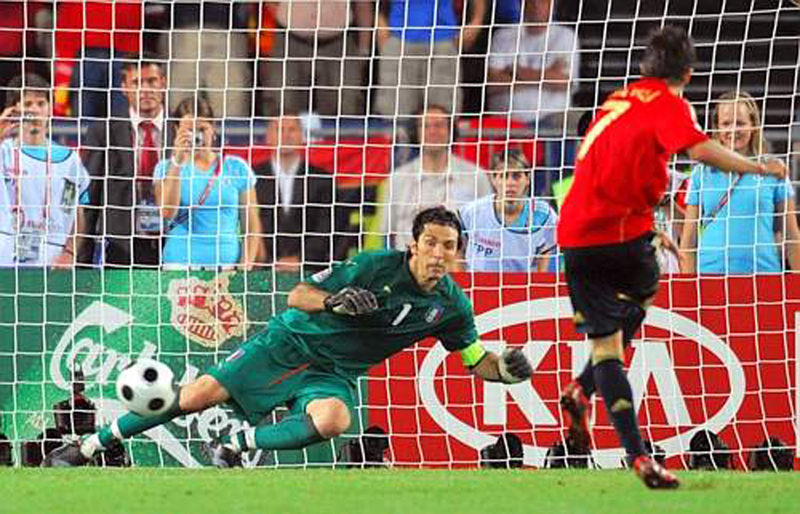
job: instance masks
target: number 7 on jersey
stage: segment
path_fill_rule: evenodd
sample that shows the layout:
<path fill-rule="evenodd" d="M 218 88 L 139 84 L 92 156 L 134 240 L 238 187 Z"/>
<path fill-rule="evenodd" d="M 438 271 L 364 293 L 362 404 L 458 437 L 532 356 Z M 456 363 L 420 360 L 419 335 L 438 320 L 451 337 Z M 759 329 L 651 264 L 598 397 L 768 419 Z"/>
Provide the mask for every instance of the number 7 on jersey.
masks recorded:
<path fill-rule="evenodd" d="M 592 128 L 587 134 L 580 148 L 577 159 L 582 160 L 588 152 L 591 146 L 598 136 L 610 125 L 625 113 L 631 106 L 631 102 L 627 100 L 620 100 L 612 99 L 605 102 L 599 109 L 607 112 Z"/>

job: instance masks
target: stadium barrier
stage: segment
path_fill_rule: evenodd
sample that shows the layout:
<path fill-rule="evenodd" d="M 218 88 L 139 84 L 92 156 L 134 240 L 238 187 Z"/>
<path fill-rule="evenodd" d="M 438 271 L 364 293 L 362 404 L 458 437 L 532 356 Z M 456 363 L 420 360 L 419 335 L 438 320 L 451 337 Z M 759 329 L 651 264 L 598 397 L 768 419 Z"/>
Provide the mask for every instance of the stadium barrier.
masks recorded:
<path fill-rule="evenodd" d="M 116 376 L 132 358 L 151 355 L 171 366 L 183 383 L 225 358 L 245 338 L 262 329 L 270 317 L 286 308 L 286 294 L 299 278 L 265 271 L 248 273 L 201 271 L 80 271 L 0 270 L 0 334 L 7 343 L 0 355 L 0 431 L 7 433 L 15 449 L 53 425 L 53 405 L 70 396 L 72 372 L 79 366 L 84 375 L 86 395 L 97 407 L 97 424 L 123 414 L 113 389 Z M 800 275 L 749 277 L 676 277 L 664 284 L 642 332 L 629 350 L 630 375 L 644 436 L 664 448 L 671 466 L 680 467 L 692 435 L 703 428 L 719 434 L 731 449 L 735 466 L 742 468 L 748 454 L 768 436 L 777 437 L 796 449 L 800 400 L 798 351 L 800 347 Z M 525 445 L 524 463 L 541 466 L 548 448 L 562 439 L 563 423 L 558 406 L 558 392 L 583 367 L 589 348 L 571 325 L 571 311 L 562 278 L 556 275 L 464 274 L 456 276 L 473 299 L 479 332 L 487 347 L 498 351 L 508 344 L 523 345 L 536 370 L 532 382 L 509 387 L 476 381 L 465 371 L 455 355 L 448 357 L 442 347 L 429 340 L 398 354 L 360 380 L 361 404 L 352 434 L 374 424 L 385 428 L 389 436 L 388 460 L 397 466 L 458 467 L 479 465 L 479 450 L 492 443 L 500 433 L 516 433 Z M 200 442 L 241 426 L 229 410 L 215 409 L 176 420 L 126 444 L 136 466 L 196 466 L 204 463 Z M 247 465 L 276 466 L 330 465 L 346 437 L 332 443 L 322 443 L 304 451 L 250 454 Z M 619 467 L 622 454 L 604 410 L 595 400 L 593 457 L 600 467 Z"/>

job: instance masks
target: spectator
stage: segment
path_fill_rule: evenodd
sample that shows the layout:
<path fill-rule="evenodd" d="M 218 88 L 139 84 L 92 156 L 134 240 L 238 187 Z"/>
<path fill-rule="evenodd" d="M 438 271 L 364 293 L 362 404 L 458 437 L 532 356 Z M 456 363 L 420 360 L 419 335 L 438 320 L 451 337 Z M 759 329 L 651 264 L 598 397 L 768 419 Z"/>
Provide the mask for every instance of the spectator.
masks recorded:
<path fill-rule="evenodd" d="M 174 152 L 171 159 L 162 161 L 157 165 L 154 175 L 154 197 L 167 224 L 162 262 L 166 265 L 217 266 L 239 265 L 246 270 L 251 268 L 260 252 L 261 230 L 255 191 L 255 176 L 248 164 L 238 157 L 224 157 L 213 149 L 216 138 L 214 114 L 209 102 L 200 97 L 184 99 L 177 107 L 174 116 L 177 123 Z"/>
<path fill-rule="evenodd" d="M 76 233 L 83 232 L 82 204 L 86 201 L 89 182 L 88 175 L 75 151 L 51 141 L 48 131 L 51 116 L 50 85 L 38 75 L 27 74 L 15 77 L 9 82 L 8 107 L 3 114 L 2 135 L 17 134 L 3 140 L 0 146 L 0 174 L 5 181 L 10 200 L 12 221 L 11 232 L 14 238 L 14 258 L 17 265 L 68 267 L 75 263 Z M 7 119 L 21 116 L 21 121 L 16 127 L 9 126 Z"/>
<path fill-rule="evenodd" d="M 794 194 L 788 180 L 771 177 L 732 173 L 698 163 L 693 168 L 681 243 L 683 272 L 744 274 L 782 272 L 786 260 L 792 270 L 800 270 L 800 231 L 797 223 Z M 763 158 L 768 150 L 763 134 L 759 107 L 751 95 L 745 92 L 728 92 L 719 97 L 715 105 L 712 117 L 714 136 L 719 142 L 742 155 L 754 158 Z"/>
<path fill-rule="evenodd" d="M 193 98 L 198 92 L 210 102 L 211 108 L 223 118 L 236 117 L 251 117 L 250 109 L 252 90 L 252 76 L 248 62 L 249 52 L 247 31 L 248 5 L 240 1 L 176 1 L 171 5 L 172 29 L 162 35 L 159 45 L 161 55 L 170 59 L 169 85 L 170 89 L 169 102 L 170 110 L 185 98 Z"/>
<path fill-rule="evenodd" d="M 390 179 L 384 223 L 384 230 L 389 236 L 391 247 L 404 250 L 412 239 L 410 229 L 415 214 L 420 210 L 430 206 L 443 205 L 456 212 L 465 204 L 488 194 L 491 190 L 486 174 L 477 164 L 465 160 L 451 153 L 451 138 L 455 121 L 446 107 L 431 104 L 427 107 L 418 119 L 417 132 L 420 136 L 421 151 L 419 156 L 394 170 Z"/>
<path fill-rule="evenodd" d="M 376 100 L 375 112 L 388 116 L 406 116 L 414 114 L 428 104 L 442 105 L 450 112 L 461 112 L 461 102 L 458 92 L 458 63 L 460 53 L 472 47 L 482 30 L 481 24 L 486 12 L 486 0 L 471 0 L 472 11 L 466 26 L 460 27 L 454 10 L 454 0 L 388 0 L 388 15 L 379 11 L 378 20 L 377 42 L 381 56 L 379 74 L 379 89 Z"/>
<path fill-rule="evenodd" d="M 274 264 L 278 271 L 297 271 L 304 264 L 311 270 L 325 268 L 331 260 L 333 206 L 333 178 L 327 173 L 308 164 L 304 158 L 304 140 L 302 122 L 296 113 L 290 113 L 272 120 L 267 125 L 266 145 L 275 151 L 271 159 L 255 169 L 258 180 L 256 188 L 266 246 L 262 261 Z"/>
<path fill-rule="evenodd" d="M 15 220 L 12 214 L 12 206 L 9 181 L 5 179 L 5 173 L 2 173 L 0 183 L 0 266 L 10 266 L 14 264 L 14 252 L 15 248 L 14 225 Z M 13 136 L 18 130 L 20 119 L 20 113 L 18 103 L 6 106 L 0 115 L 0 148 L 4 144 L 6 139 Z M 0 168 L 5 169 L 5 162 L 0 159 Z"/>
<path fill-rule="evenodd" d="M 547 202 L 531 197 L 531 166 L 523 152 L 513 148 L 492 157 L 492 171 L 490 175 L 494 193 L 470 203 L 461 208 L 460 214 L 465 236 L 465 255 L 468 269 L 474 271 L 508 271 L 525 272 L 532 271 L 547 272 L 551 255 L 556 246 L 555 235 L 557 215 Z"/>
<path fill-rule="evenodd" d="M 166 126 L 164 100 L 166 85 L 166 75 L 163 63 L 147 56 L 141 60 L 126 59 L 123 69 L 122 90 L 127 100 L 125 112 L 110 120 L 99 120 L 90 125 L 83 143 L 84 163 L 93 179 L 89 197 L 91 208 L 87 208 L 87 235 L 92 238 L 92 244 L 83 245 L 78 262 L 93 263 L 93 248 L 102 240 L 101 254 L 97 260 L 113 266 L 159 266 L 162 243 L 160 215 L 155 204 L 152 183 L 153 171 L 166 147 L 171 145 L 173 136 Z"/>
<path fill-rule="evenodd" d="M 55 46 L 57 59 L 75 59 L 70 85 L 71 114 L 85 118 L 100 118 L 126 111 L 125 98 L 120 88 L 122 77 L 122 57 L 127 54 L 138 54 L 141 50 L 143 15 L 141 0 L 118 0 L 114 1 L 57 2 L 55 18 Z"/>
<path fill-rule="evenodd" d="M 43 4 L 34 2 L 6 1 L 0 3 L 0 76 L 3 89 L 0 93 L 0 105 L 6 105 L 5 82 L 9 79 L 22 74 L 24 69 L 28 71 L 39 71 L 40 65 L 33 69 L 31 58 L 38 57 L 39 52 L 38 45 L 42 38 L 43 31 L 38 30 L 42 13 L 45 9 Z"/>
<path fill-rule="evenodd" d="M 494 5 L 494 22 L 496 25 L 517 24 L 519 23 L 522 17 L 522 0 L 495 0 Z"/>
<path fill-rule="evenodd" d="M 523 26 L 499 28 L 495 32 L 490 45 L 490 50 L 487 95 L 487 110 L 494 114 L 511 113 L 513 117 L 543 127 L 561 126 L 565 113 L 570 106 L 570 98 L 575 87 L 579 64 L 578 52 L 579 48 L 575 32 L 567 27 L 550 23 L 553 0 L 525 0 Z"/>
<path fill-rule="evenodd" d="M 371 32 L 370 27 L 374 25 L 373 2 L 369 0 L 307 0 L 302 2 L 283 0 L 269 3 L 274 7 L 277 26 L 270 55 L 259 63 L 259 77 L 262 87 L 266 87 L 264 98 L 270 117 L 283 112 L 314 112 L 325 116 L 348 115 L 364 115 L 365 89 L 363 84 L 364 72 L 370 56 Z M 348 31 L 352 28 L 364 29 L 357 32 Z"/>
<path fill-rule="evenodd" d="M 662 201 L 654 210 L 654 227 L 658 233 L 665 233 L 672 241 L 680 241 L 685 211 L 685 196 L 688 183 L 688 175 L 673 169 L 669 169 L 669 183 Z M 678 257 L 665 245 L 658 244 L 657 247 L 656 256 L 661 273 L 666 274 L 680 273 L 680 263 Z"/>

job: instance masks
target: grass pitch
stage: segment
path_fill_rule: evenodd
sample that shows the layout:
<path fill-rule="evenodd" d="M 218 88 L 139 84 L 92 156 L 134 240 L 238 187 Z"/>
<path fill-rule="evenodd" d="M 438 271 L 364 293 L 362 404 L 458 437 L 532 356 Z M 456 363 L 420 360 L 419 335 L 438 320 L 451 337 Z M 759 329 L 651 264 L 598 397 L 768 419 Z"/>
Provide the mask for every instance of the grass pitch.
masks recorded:
<path fill-rule="evenodd" d="M 547 514 L 698 513 L 797 513 L 800 509 L 800 473 L 681 472 L 682 488 L 676 491 L 649 491 L 628 471 L 544 470 L 339 470 L 317 469 L 312 470 L 120 469 L 0 469 L 0 514 L 115 514 L 119 513 L 142 514 L 236 514 L 240 513 L 287 514 L 297 513 L 364 514 L 480 514 L 543 513 Z"/>

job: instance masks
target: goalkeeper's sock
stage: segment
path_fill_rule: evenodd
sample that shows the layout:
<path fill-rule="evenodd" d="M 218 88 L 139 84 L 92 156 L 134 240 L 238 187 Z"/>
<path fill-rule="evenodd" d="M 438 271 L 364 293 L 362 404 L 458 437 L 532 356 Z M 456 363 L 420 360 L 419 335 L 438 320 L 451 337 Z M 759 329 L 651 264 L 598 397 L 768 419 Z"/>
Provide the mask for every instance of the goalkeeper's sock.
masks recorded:
<path fill-rule="evenodd" d="M 634 407 L 632 389 L 623 369 L 623 363 L 617 359 L 608 359 L 594 365 L 594 375 L 597 386 L 604 399 L 607 412 L 613 423 L 630 462 L 637 457 L 645 453 Z"/>
<path fill-rule="evenodd" d="M 587 399 L 591 399 L 596 389 L 596 385 L 594 375 L 594 366 L 590 358 L 581 373 L 576 379 L 582 389 L 584 395 Z"/>
<path fill-rule="evenodd" d="M 98 450 L 107 447 L 115 440 L 121 440 L 141 433 L 149 429 L 167 422 L 184 413 L 180 408 L 177 399 L 170 408 L 162 414 L 156 416 L 144 417 L 134 413 L 130 412 L 114 421 L 110 424 L 103 427 L 95 434 L 82 442 L 81 450 L 87 458 Z M 89 456 L 86 454 L 92 452 Z"/>
<path fill-rule="evenodd" d="M 284 418 L 279 423 L 253 428 L 248 428 L 230 436 L 222 437 L 222 443 L 237 452 L 253 449 L 280 450 L 299 449 L 324 440 L 317 430 L 310 415 L 306 414 L 295 414 Z"/>

